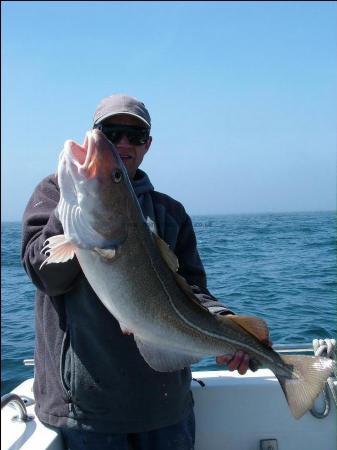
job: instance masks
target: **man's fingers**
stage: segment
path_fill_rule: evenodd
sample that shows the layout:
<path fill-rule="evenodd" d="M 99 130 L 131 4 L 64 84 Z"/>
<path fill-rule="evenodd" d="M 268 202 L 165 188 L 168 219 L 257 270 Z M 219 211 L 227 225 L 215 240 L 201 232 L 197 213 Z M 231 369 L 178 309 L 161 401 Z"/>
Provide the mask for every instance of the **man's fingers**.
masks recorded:
<path fill-rule="evenodd" d="M 238 370 L 239 374 L 243 375 L 244 374 L 246 373 L 249 367 L 250 359 L 248 355 L 241 351 L 237 351 L 239 352 L 236 352 L 232 355 L 224 355 L 216 357 L 216 362 L 219 364 L 227 364 L 229 370 L 231 371 Z"/>
<path fill-rule="evenodd" d="M 239 370 L 238 371 L 240 375 L 244 375 L 247 371 L 249 367 L 249 360 L 250 360 L 248 355 L 246 354 L 244 354 L 240 364 L 237 370 Z"/>
<path fill-rule="evenodd" d="M 240 365 L 243 361 L 244 353 L 241 351 L 239 351 L 235 353 L 233 357 L 228 363 L 228 367 L 230 371 L 233 371 L 238 369 Z"/>
<path fill-rule="evenodd" d="M 226 364 L 232 359 L 233 355 L 220 355 L 222 356 L 217 356 L 216 359 L 217 364 Z"/>

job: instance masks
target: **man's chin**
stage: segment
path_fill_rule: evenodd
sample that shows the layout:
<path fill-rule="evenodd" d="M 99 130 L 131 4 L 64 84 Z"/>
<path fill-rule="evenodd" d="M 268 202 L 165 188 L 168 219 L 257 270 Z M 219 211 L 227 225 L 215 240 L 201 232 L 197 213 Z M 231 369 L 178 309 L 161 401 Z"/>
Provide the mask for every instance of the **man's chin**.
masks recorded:
<path fill-rule="evenodd" d="M 136 173 L 136 169 L 132 168 L 134 167 L 129 167 L 127 163 L 124 163 L 124 165 L 128 174 L 129 178 L 132 179 L 133 179 Z"/>

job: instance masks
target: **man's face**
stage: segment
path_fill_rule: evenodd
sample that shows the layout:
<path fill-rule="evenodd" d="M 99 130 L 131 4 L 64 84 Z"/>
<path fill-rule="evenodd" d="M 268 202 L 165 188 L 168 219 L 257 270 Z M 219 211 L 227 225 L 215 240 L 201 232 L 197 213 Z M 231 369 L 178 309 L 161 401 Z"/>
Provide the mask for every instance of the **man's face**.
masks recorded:
<path fill-rule="evenodd" d="M 129 142 L 127 136 L 123 135 L 119 141 L 114 144 L 127 170 L 128 174 L 131 179 L 134 178 L 135 174 L 151 144 L 152 140 L 151 135 L 149 138 L 144 144 L 136 145 Z M 140 127 L 145 128 L 145 124 L 139 119 L 135 117 L 125 114 L 118 114 L 120 115 L 113 116 L 103 121 L 103 125 L 126 125 Z"/>

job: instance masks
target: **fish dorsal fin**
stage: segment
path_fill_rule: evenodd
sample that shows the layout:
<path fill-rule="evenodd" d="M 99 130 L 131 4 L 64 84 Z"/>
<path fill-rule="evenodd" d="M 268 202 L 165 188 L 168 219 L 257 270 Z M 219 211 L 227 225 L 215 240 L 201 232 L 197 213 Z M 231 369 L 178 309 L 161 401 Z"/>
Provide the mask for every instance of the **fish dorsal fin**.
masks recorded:
<path fill-rule="evenodd" d="M 157 234 L 153 233 L 153 236 L 156 242 L 160 252 L 163 258 L 166 262 L 173 273 L 175 280 L 182 290 L 190 299 L 196 303 L 202 308 L 208 311 L 208 309 L 201 304 L 195 295 L 191 287 L 187 282 L 185 278 L 179 274 L 177 272 L 179 268 L 179 264 L 178 260 L 176 256 L 169 247 L 164 240 L 161 239 Z"/>
<path fill-rule="evenodd" d="M 208 308 L 203 305 L 195 295 L 190 285 L 189 285 L 184 277 L 177 273 L 173 273 L 177 283 L 185 294 L 187 295 L 189 299 L 193 301 L 201 308 L 209 312 Z"/>
<path fill-rule="evenodd" d="M 245 316 L 227 315 L 225 317 L 233 322 L 238 325 L 246 331 L 254 336 L 259 340 L 263 342 L 268 343 L 269 339 L 269 332 L 268 327 L 265 321 L 259 318 L 252 316 Z"/>
<path fill-rule="evenodd" d="M 176 256 L 169 247 L 164 240 L 160 238 L 157 234 L 153 233 L 153 236 L 160 252 L 163 258 L 169 267 L 173 272 L 177 272 L 179 265 L 178 260 Z"/>
<path fill-rule="evenodd" d="M 178 284 L 182 289 L 185 293 L 193 297 L 195 297 L 192 289 L 190 285 L 189 285 L 184 277 L 177 273 L 175 273 L 175 278 Z"/>
<path fill-rule="evenodd" d="M 158 235 L 157 228 L 155 222 L 148 216 L 146 220 L 146 224 L 147 224 L 151 232 L 153 232 L 153 233 Z"/>

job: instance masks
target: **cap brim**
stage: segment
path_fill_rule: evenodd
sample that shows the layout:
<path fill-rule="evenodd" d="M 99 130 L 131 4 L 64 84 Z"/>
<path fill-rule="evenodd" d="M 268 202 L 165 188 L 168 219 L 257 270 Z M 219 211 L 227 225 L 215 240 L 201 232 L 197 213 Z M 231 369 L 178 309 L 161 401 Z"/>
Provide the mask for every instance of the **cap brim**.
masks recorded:
<path fill-rule="evenodd" d="M 127 115 L 135 117 L 145 123 L 148 128 L 151 128 L 151 126 L 145 119 L 138 115 L 133 113 L 122 111 L 118 112 L 114 112 L 113 114 L 107 114 L 101 117 L 94 122 L 94 125 L 96 125 L 100 123 L 106 119 L 117 115 Z"/>

